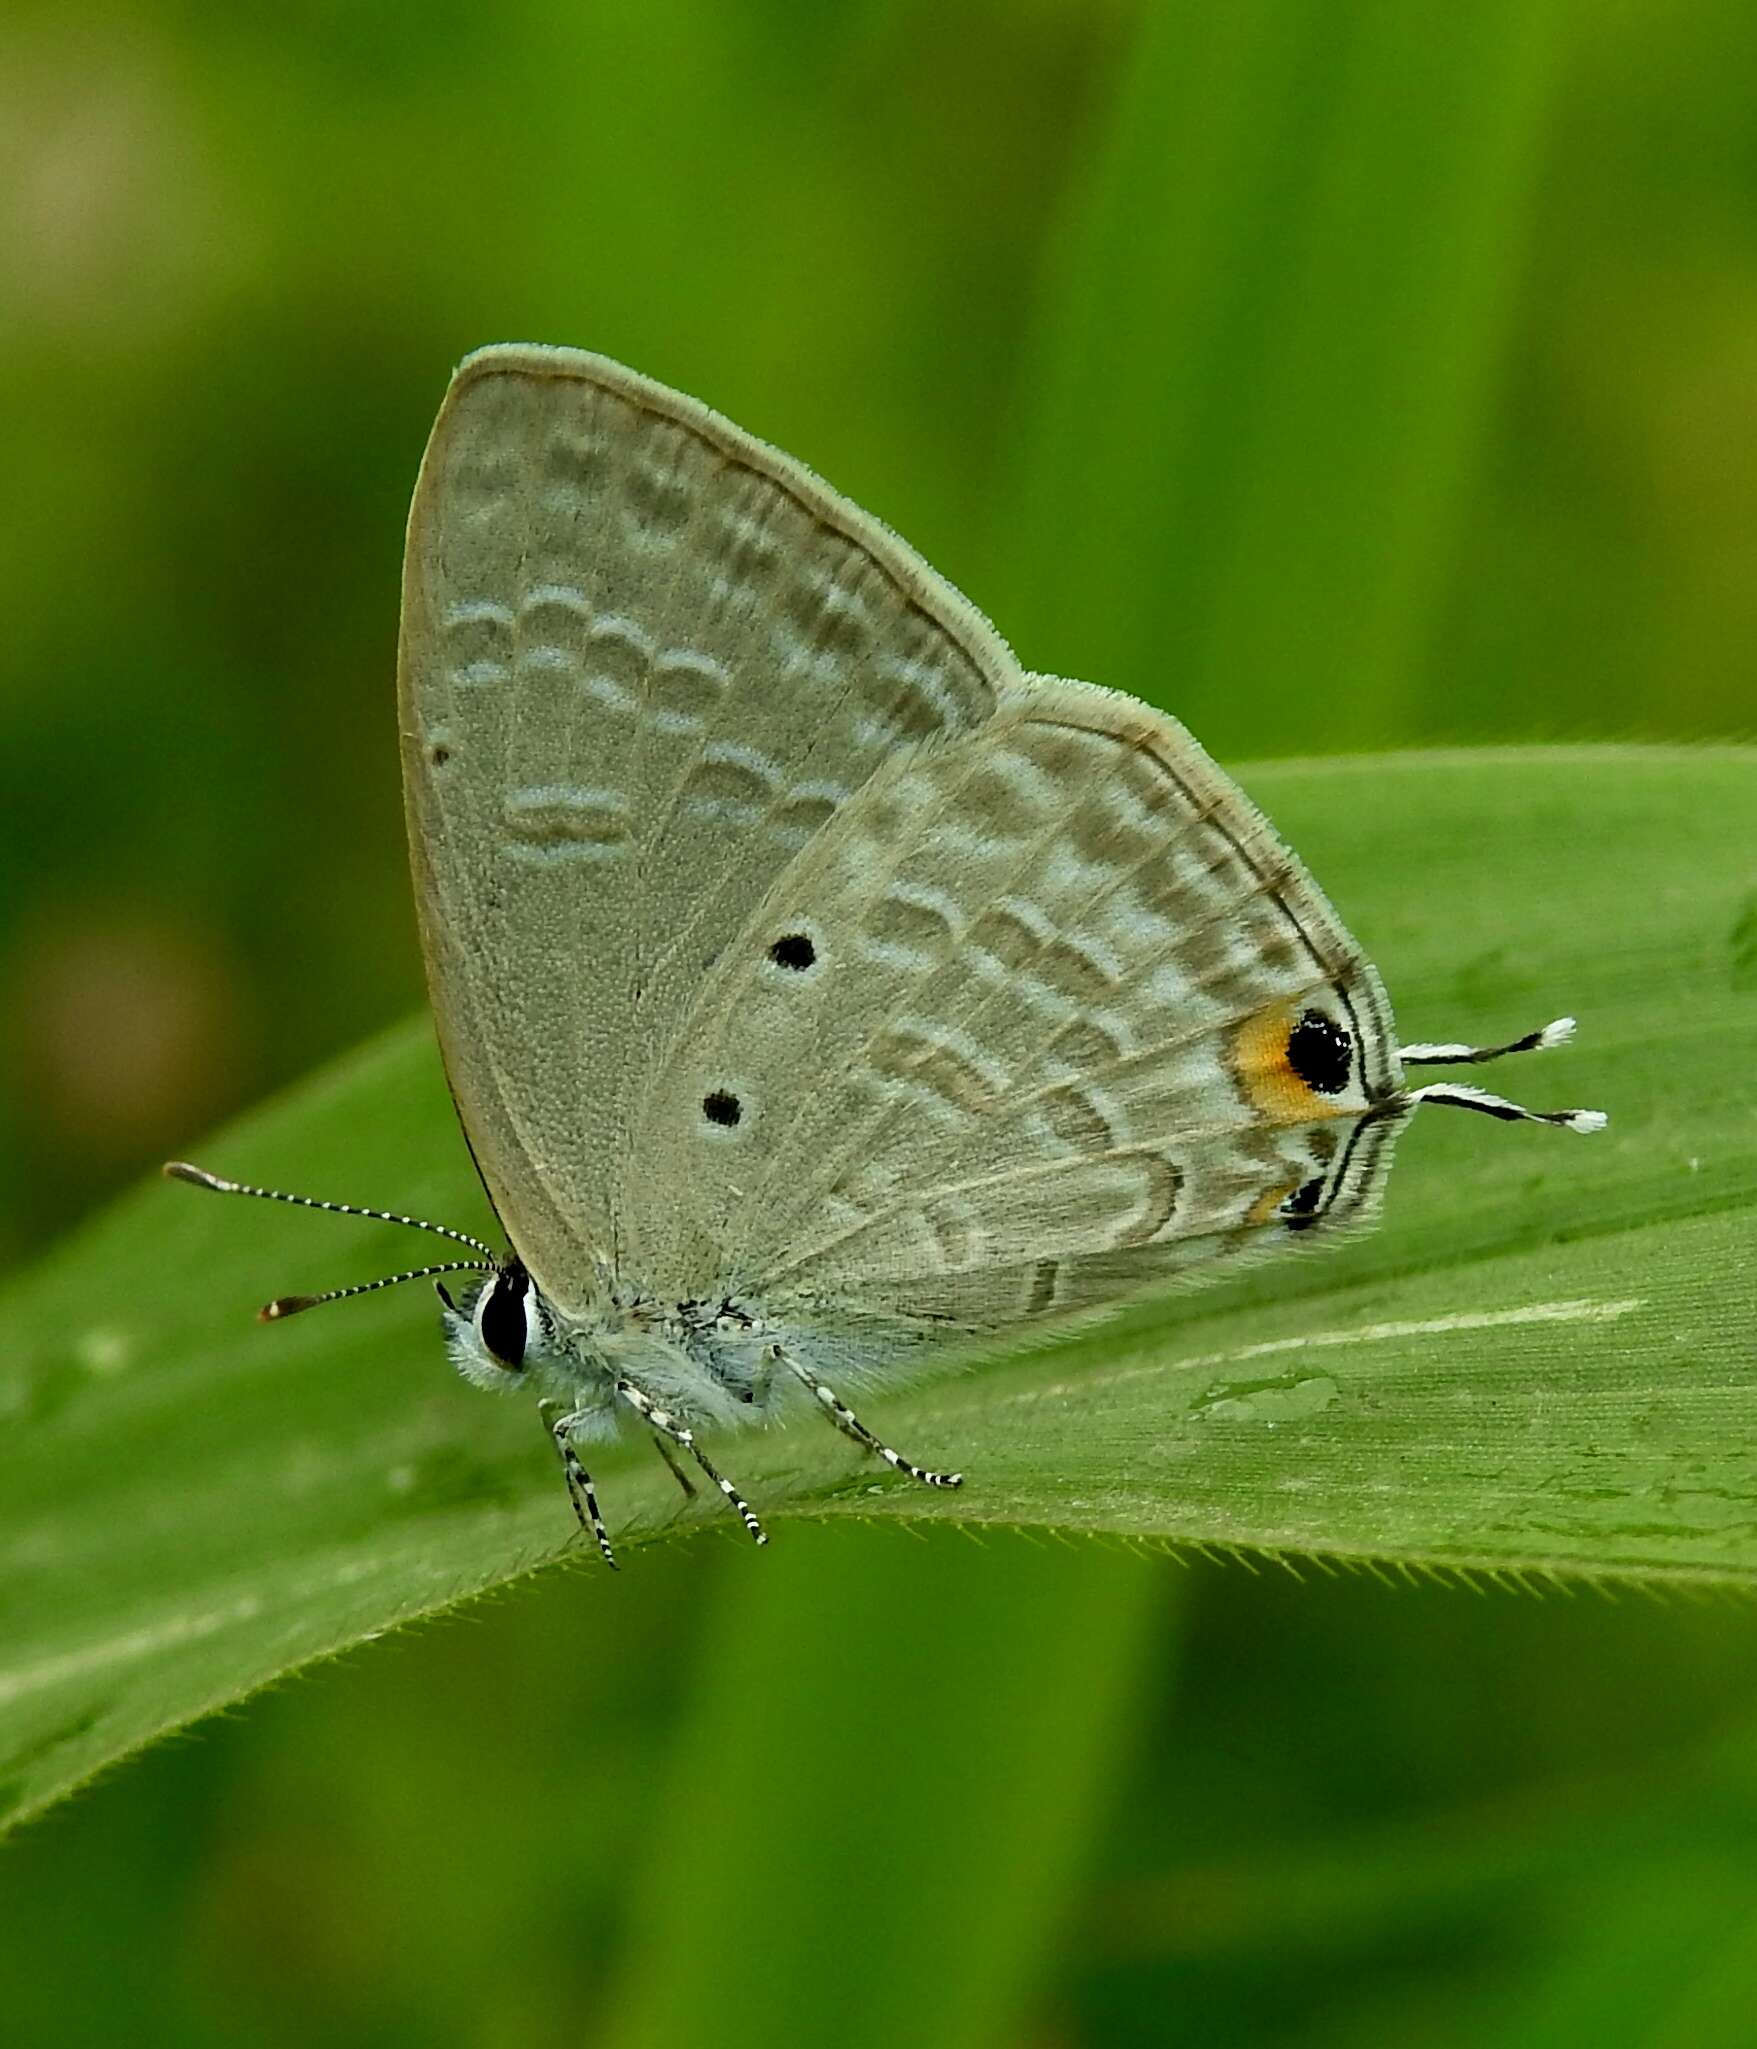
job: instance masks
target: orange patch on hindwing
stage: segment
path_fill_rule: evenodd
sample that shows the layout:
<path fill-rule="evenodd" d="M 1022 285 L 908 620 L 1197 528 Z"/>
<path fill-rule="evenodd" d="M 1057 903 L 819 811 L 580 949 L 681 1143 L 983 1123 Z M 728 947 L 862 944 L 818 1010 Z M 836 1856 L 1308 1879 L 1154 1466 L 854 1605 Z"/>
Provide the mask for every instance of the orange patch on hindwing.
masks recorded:
<path fill-rule="evenodd" d="M 1245 1221 L 1248 1226 L 1262 1226 L 1276 1220 L 1279 1215 L 1282 1203 L 1295 1194 L 1302 1184 L 1298 1179 L 1275 1183 L 1264 1190 L 1253 1202 L 1246 1214 Z"/>
<path fill-rule="evenodd" d="M 1231 1063 L 1245 1100 L 1270 1123 L 1290 1125 L 1353 1113 L 1334 1093 L 1322 1093 L 1312 1087 L 1294 1070 L 1289 1058 L 1289 1041 L 1301 1014 L 1299 1006 L 1281 1000 L 1247 1018 L 1233 1030 L 1230 1047 Z"/>

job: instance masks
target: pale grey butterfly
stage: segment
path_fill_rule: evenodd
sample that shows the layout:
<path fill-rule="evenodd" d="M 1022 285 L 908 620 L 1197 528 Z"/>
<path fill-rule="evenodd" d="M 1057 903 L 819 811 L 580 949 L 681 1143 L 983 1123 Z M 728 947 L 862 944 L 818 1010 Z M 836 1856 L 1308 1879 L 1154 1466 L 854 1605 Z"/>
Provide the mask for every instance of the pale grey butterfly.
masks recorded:
<path fill-rule="evenodd" d="M 841 1398 L 1119 1305 L 1368 1220 L 1401 1128 L 1424 1101 L 1591 1131 L 1598 1112 L 1535 1112 L 1463 1084 L 1408 1087 L 1407 1066 L 1491 1060 L 1565 1039 L 1570 1019 L 1501 1046 L 1398 1045 L 1380 978 L 1268 822 L 1174 719 L 1110 689 L 1025 673 L 983 617 L 895 535 L 795 462 L 688 398 L 590 353 L 503 345 L 473 354 L 454 377 L 423 462 L 407 529 L 399 717 L 415 894 L 440 1045 L 466 1139 L 512 1250 L 386 1212 L 252 1188 L 176 1162 L 166 1171 L 204 1187 L 412 1224 L 462 1244 L 469 1257 L 267 1307 L 269 1319 L 415 1277 L 473 1273 L 455 1301 L 438 1280 L 452 1363 L 477 1386 L 537 1393 L 580 1521 L 615 1562 L 579 1445 L 641 1423 L 688 1490 L 680 1451 L 717 1486 L 760 1544 L 763 1527 L 699 1437 L 810 1405 L 910 1480 L 958 1486 L 882 1443 Z"/>

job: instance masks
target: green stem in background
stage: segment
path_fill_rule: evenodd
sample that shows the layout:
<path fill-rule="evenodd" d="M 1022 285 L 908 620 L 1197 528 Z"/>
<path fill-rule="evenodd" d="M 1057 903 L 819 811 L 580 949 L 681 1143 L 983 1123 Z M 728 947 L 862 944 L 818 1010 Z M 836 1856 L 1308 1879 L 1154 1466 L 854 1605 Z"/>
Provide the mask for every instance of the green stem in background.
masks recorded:
<path fill-rule="evenodd" d="M 920 2041 L 951 2049 L 1011 2040 L 1083 1878 L 1086 1853 L 1133 1727 L 1137 1690 L 1163 1656 L 1175 1610 L 1163 1564 L 1103 1547 L 1032 1544 L 1012 1534 L 975 1543 L 944 1533 L 925 1546 L 839 1528 L 800 1532 L 779 1572 L 725 1574 L 670 1764 L 670 1786 L 625 1906 L 634 1936 L 603 2049 L 659 2049 L 703 2029 L 722 2045 L 831 2041 L 846 2049 Z M 719 1933 L 679 1943 L 679 1929 Z"/>
<path fill-rule="evenodd" d="M 1112 129 L 1054 264 L 996 549 L 996 617 L 1029 664 L 1121 685 L 1173 710 L 1223 759 L 1260 747 L 1269 731 L 1288 754 L 1402 741 L 1500 358 L 1548 100 L 1557 12 L 1549 0 L 1502 0 L 1456 9 L 1244 0 L 1239 5 L 1147 7 Z"/>

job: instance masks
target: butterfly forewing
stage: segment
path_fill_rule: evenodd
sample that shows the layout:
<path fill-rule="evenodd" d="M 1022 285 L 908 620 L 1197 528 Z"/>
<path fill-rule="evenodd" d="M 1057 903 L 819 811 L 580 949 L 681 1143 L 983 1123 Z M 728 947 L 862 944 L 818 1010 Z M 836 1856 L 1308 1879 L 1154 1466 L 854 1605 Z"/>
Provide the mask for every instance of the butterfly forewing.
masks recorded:
<path fill-rule="evenodd" d="M 1017 668 L 986 622 L 895 537 L 792 462 L 691 401 L 598 358 L 575 351 L 504 347 L 483 351 L 460 370 L 433 434 L 410 515 L 400 673 L 405 784 L 419 916 L 447 1071 L 478 1164 L 511 1238 L 552 1300 L 579 1302 L 599 1271 L 629 1272 L 628 1191 L 696 1168 L 692 1131 L 645 1155 L 634 1113 L 713 972 L 779 874 L 884 764 L 981 726 Z"/>

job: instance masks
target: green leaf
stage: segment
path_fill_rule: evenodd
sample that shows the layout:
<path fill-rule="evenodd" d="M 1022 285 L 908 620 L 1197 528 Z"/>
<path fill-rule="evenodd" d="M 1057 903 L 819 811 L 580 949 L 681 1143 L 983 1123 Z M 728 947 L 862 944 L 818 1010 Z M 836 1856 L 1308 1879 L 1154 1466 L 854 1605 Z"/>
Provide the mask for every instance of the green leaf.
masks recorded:
<path fill-rule="evenodd" d="M 1139 1311 L 1103 1332 L 867 1404 L 894 1442 L 969 1474 L 956 1497 L 902 1483 L 813 1421 L 726 1444 L 723 1458 L 785 1545 L 789 1515 L 950 1518 L 1395 1565 L 1757 1582 L 1757 1474 L 1749 1248 L 1757 1175 L 1757 1128 L 1738 1063 L 1751 1044 L 1753 874 L 1744 823 L 1757 811 L 1757 752 L 1653 749 L 1394 757 L 1260 767 L 1244 778 L 1312 863 L 1384 970 L 1408 1035 L 1506 1035 L 1569 1008 L 1583 1020 L 1579 1046 L 1515 1063 L 1528 1099 L 1607 1107 L 1612 1127 L 1594 1139 L 1428 1110 L 1404 1138 L 1379 1234 Z M 82 1234 L 0 1304 L 1 1813 L 26 1814 L 134 1747 L 293 1668 L 571 1552 L 576 1538 L 552 1453 L 526 1403 L 493 1401 L 452 1379 L 421 1292 L 394 1290 L 265 1329 L 250 1316 L 267 1295 L 392 1271 L 422 1242 L 386 1227 L 216 1198 L 157 1181 Z M 423 1024 L 397 1033 L 213 1141 L 203 1161 L 236 1175 L 489 1228 Z M 644 1446 L 602 1455 L 596 1475 L 631 1580 L 643 1541 L 724 1517 L 716 1502 L 685 1503 Z"/>

